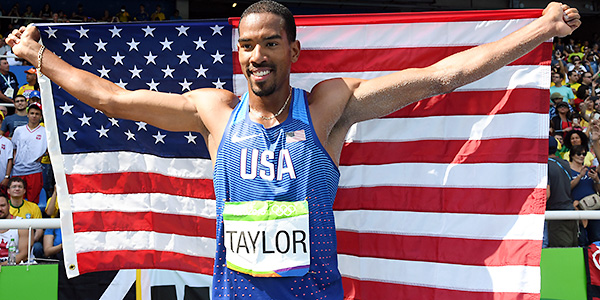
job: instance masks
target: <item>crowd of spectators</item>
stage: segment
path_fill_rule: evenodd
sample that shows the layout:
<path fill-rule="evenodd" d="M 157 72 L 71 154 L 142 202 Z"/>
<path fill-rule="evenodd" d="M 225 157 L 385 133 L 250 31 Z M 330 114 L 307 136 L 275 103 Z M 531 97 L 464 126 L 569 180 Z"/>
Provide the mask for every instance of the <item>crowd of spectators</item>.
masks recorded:
<path fill-rule="evenodd" d="M 583 41 L 556 39 L 553 46 L 551 82 L 549 104 L 549 130 L 550 136 L 548 168 L 547 210 L 600 209 L 600 184 L 598 155 L 600 155 L 600 101 L 600 81 L 599 77 L 600 49 L 600 39 L 596 36 L 590 41 Z M 544 246 L 555 247 L 587 246 L 591 243 L 600 242 L 600 220 L 567 221 L 549 221 L 545 223 Z"/>

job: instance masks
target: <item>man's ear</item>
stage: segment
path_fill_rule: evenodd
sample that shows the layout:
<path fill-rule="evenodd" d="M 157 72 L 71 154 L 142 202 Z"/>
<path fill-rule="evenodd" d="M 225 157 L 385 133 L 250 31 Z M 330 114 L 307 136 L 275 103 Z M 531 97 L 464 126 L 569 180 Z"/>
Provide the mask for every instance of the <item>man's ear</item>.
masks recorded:
<path fill-rule="evenodd" d="M 300 43 L 297 39 L 296 41 L 295 41 L 291 43 L 292 59 L 292 63 L 298 62 L 297 61 L 299 57 L 301 48 Z"/>

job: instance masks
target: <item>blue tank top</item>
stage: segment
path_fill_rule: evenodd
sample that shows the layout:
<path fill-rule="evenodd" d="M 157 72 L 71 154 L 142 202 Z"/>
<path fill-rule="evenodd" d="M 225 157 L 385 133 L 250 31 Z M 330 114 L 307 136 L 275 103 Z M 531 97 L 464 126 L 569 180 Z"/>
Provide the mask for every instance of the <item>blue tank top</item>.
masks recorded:
<path fill-rule="evenodd" d="M 288 116 L 284 122 L 274 127 L 267 128 L 249 119 L 249 98 L 247 92 L 233 111 L 223 136 L 216 159 L 213 178 L 217 205 L 217 249 L 214 266 L 212 299 L 343 299 L 341 276 L 337 266 L 337 250 L 334 216 L 332 208 L 339 181 L 339 170 L 321 144 L 313 128 L 308 107 L 307 94 L 304 90 L 294 88 Z M 310 265 L 306 274 L 294 277 L 256 277 L 227 268 L 223 213 L 226 202 L 258 201 L 300 201 L 307 200 L 310 250 Z M 270 155 L 263 155 L 264 151 L 269 151 Z"/>

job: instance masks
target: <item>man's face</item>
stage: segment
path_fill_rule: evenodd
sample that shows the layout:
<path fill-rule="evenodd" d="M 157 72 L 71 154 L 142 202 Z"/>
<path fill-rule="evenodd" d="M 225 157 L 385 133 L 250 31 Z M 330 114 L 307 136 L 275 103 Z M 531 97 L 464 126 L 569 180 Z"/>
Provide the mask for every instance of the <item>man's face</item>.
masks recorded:
<path fill-rule="evenodd" d="M 552 82 L 556 84 L 557 83 L 561 83 L 562 81 L 562 79 L 559 74 L 555 73 L 553 73 L 551 79 L 552 77 Z"/>
<path fill-rule="evenodd" d="M 23 97 L 16 97 L 14 101 L 15 109 L 18 110 L 22 111 L 23 110 L 27 107 L 28 103 L 28 101 Z"/>
<path fill-rule="evenodd" d="M 42 113 L 39 109 L 35 109 L 32 107 L 28 110 L 27 116 L 29 120 L 32 124 L 36 125 L 40 123 L 42 117 Z"/>
<path fill-rule="evenodd" d="M 569 77 L 569 81 L 572 82 L 577 82 L 579 79 L 579 74 L 576 72 L 572 72 L 570 76 Z"/>
<path fill-rule="evenodd" d="M 6 106 L 0 106 L 0 110 L 3 114 L 5 118 L 8 114 L 8 112 Z"/>
<path fill-rule="evenodd" d="M 37 78 L 37 75 L 36 74 L 26 73 L 26 81 L 31 85 L 35 83 Z"/>
<path fill-rule="evenodd" d="M 7 191 L 11 197 L 19 198 L 23 197 L 26 191 L 22 182 L 14 181 L 16 182 L 12 182 Z"/>
<path fill-rule="evenodd" d="M 7 199 L 4 197 L 0 197 L 0 219 L 6 219 L 9 217 L 10 211 L 10 206 Z"/>
<path fill-rule="evenodd" d="M 238 42 L 238 49 L 240 65 L 249 83 L 249 87 L 256 96 L 267 96 L 282 88 L 288 89 L 290 69 L 292 63 L 297 61 L 300 50 L 299 42 L 295 41 L 291 43 L 288 40 L 284 27 L 284 22 L 282 18 L 276 15 L 269 13 L 261 13 L 257 14 L 251 14 L 243 18 L 239 25 L 240 36 Z"/>
<path fill-rule="evenodd" d="M 0 71 L 4 74 L 5 74 L 9 72 L 9 65 L 7 60 L 0 60 Z"/>
<path fill-rule="evenodd" d="M 588 72 L 585 72 L 583 75 L 582 79 L 582 83 L 586 85 L 591 85 L 592 81 L 592 74 Z"/>

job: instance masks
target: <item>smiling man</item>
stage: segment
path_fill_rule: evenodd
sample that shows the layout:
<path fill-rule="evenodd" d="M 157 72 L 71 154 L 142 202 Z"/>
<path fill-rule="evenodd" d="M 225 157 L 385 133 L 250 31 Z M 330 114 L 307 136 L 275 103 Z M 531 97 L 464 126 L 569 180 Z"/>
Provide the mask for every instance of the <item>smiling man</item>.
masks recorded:
<path fill-rule="evenodd" d="M 310 93 L 290 86 L 290 66 L 297 61 L 301 51 L 293 16 L 287 8 L 273 1 L 260 1 L 250 6 L 242 15 L 239 26 L 239 61 L 248 83 L 249 92 L 239 99 L 232 92 L 216 89 L 201 89 L 178 95 L 141 90 L 127 91 L 108 81 L 70 66 L 38 43 L 39 33 L 34 27 L 15 30 L 7 39 L 15 54 L 30 61 L 40 71 L 75 97 L 113 117 L 143 121 L 166 130 L 199 132 L 203 135 L 214 165 L 214 184 L 217 203 L 217 245 L 213 281 L 213 299 L 247 298 L 252 299 L 343 299 L 341 278 L 337 265 L 335 225 L 332 208 L 339 179 L 338 162 L 346 133 L 354 123 L 383 116 L 421 99 L 448 92 L 485 76 L 520 57 L 554 36 L 566 36 L 580 25 L 578 10 L 556 3 L 549 4 L 542 17 L 503 39 L 452 55 L 428 67 L 409 69 L 371 80 L 337 78 L 318 83 Z"/>

